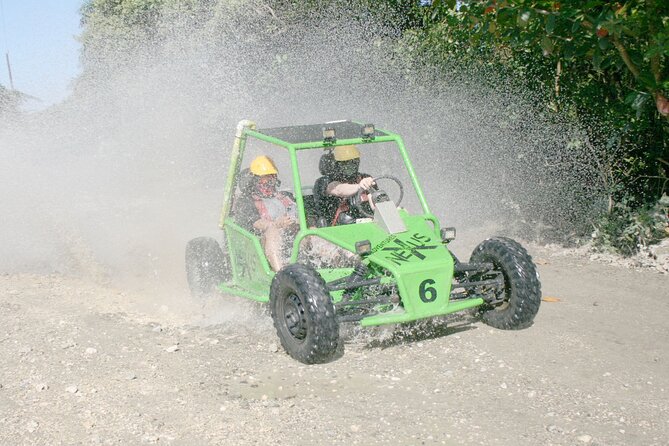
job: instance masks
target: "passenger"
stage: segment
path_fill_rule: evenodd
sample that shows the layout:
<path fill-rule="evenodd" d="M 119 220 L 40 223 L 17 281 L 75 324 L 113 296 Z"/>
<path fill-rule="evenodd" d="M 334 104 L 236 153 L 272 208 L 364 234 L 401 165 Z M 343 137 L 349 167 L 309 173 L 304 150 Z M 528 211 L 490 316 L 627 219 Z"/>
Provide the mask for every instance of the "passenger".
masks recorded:
<path fill-rule="evenodd" d="M 278 171 L 272 159 L 266 156 L 258 156 L 250 163 L 250 171 L 253 176 L 252 196 L 258 218 L 253 222 L 253 227 L 262 234 L 261 240 L 268 262 L 274 271 L 280 270 L 284 262 L 282 256 L 282 244 L 286 233 L 297 229 L 297 220 L 296 205 L 294 199 L 287 194 L 277 190 L 280 183 L 278 179 Z"/>

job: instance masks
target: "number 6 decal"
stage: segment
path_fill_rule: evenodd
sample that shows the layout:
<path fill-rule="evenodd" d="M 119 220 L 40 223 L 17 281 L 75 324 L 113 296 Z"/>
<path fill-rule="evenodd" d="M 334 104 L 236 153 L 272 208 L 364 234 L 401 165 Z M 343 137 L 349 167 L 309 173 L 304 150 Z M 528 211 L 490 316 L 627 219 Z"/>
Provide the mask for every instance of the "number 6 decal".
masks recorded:
<path fill-rule="evenodd" d="M 422 301 L 426 303 L 430 303 L 435 301 L 437 297 L 437 290 L 430 285 L 435 285 L 435 281 L 431 279 L 427 279 L 420 283 L 419 290 L 419 296 Z"/>

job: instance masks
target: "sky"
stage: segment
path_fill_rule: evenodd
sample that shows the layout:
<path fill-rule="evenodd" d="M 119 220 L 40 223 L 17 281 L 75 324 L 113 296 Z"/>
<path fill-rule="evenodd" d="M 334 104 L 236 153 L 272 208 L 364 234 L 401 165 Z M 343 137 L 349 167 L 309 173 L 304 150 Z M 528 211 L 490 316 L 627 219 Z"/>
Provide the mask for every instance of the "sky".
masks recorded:
<path fill-rule="evenodd" d="M 2 54 L 0 61 L 0 83 L 9 89 L 10 85 L 5 55 L 9 53 L 12 75 L 15 89 L 39 99 L 32 106 L 38 108 L 45 107 L 61 101 L 69 94 L 70 83 L 79 73 L 79 55 L 80 45 L 76 38 L 81 33 L 79 9 L 84 0 L 0 0 L 0 50 Z"/>

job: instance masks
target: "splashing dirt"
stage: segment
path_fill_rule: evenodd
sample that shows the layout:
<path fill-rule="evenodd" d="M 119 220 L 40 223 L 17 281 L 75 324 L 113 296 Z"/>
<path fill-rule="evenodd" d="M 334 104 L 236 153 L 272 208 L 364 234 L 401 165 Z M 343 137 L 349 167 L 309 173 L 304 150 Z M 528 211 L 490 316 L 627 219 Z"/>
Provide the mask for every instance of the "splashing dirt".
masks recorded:
<path fill-rule="evenodd" d="M 84 53 L 84 73 L 76 81 L 73 95 L 60 105 L 4 123 L 0 132 L 3 186 L 0 195 L 6 216 L 0 224 L 0 243 L 4 247 L 0 270 L 8 272 L 63 272 L 163 296 L 184 293 L 183 248 L 187 240 L 197 235 L 214 235 L 234 125 L 241 118 L 252 118 L 263 127 L 320 122 L 343 118 L 356 118 L 403 134 L 432 210 L 446 224 L 466 227 L 492 225 L 505 231 L 531 226 L 540 236 L 557 221 L 565 225 L 569 217 L 546 221 L 548 215 L 576 215 L 598 198 L 570 198 L 563 185 L 587 197 L 589 185 L 583 179 L 585 170 L 567 169 L 578 163 L 569 160 L 569 130 L 547 120 L 532 97 L 518 86 L 463 67 L 442 78 L 435 78 L 433 69 L 399 62 L 389 41 L 393 26 L 380 20 L 360 21 L 352 11 L 314 17 L 298 28 L 264 37 L 259 24 L 273 14 L 257 9 L 230 9 L 191 22 L 178 14 L 163 13 L 157 38 L 146 44 L 129 47 L 102 39 L 91 39 Z"/>

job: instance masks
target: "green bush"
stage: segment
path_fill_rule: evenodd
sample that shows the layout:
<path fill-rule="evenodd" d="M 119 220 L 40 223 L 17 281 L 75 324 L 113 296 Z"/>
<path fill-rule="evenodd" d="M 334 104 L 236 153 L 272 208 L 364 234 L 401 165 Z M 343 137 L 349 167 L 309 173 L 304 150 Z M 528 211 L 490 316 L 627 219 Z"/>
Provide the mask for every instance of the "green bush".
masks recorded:
<path fill-rule="evenodd" d="M 665 194 L 659 199 L 655 205 L 638 208 L 634 208 L 627 199 L 623 200 L 616 204 L 610 213 L 602 217 L 595 225 L 595 230 L 592 235 L 594 246 L 601 251 L 612 252 L 628 256 L 637 253 L 640 248 L 656 243 L 669 236 L 669 197 Z"/>

